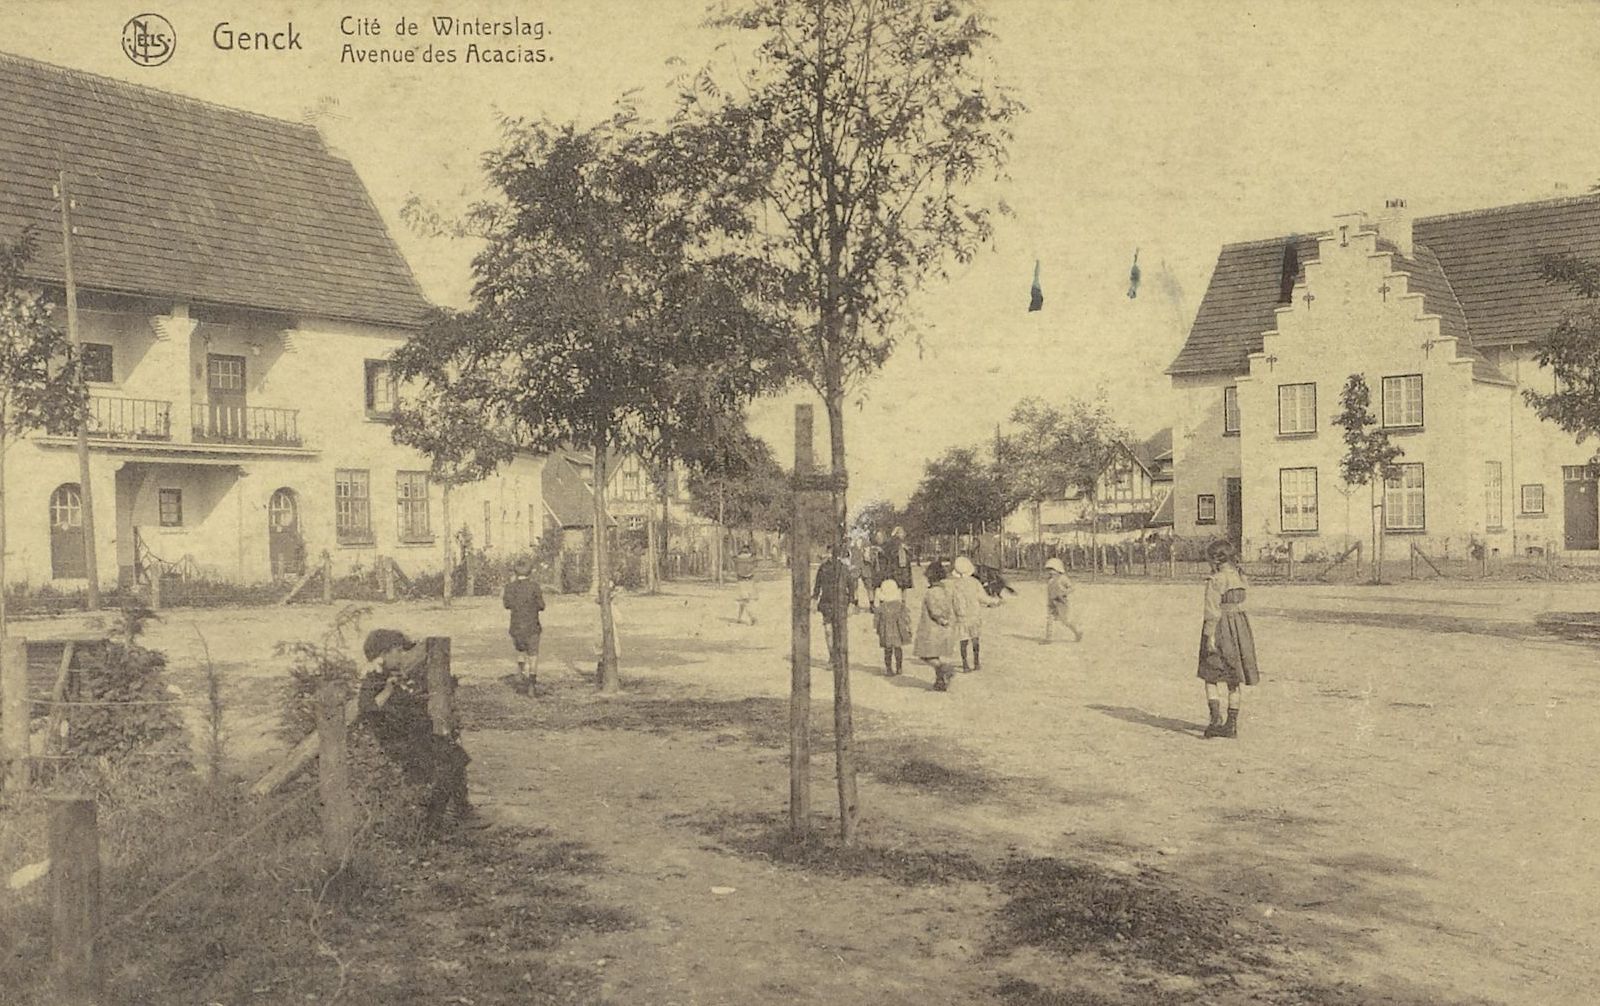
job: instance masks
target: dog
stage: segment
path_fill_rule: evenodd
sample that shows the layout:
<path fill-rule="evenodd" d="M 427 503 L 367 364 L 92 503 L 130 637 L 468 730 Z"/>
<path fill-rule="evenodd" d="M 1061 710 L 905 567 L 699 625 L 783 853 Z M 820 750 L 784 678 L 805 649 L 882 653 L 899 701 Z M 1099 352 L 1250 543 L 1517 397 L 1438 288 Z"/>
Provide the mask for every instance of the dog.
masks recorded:
<path fill-rule="evenodd" d="M 981 584 L 988 595 L 996 599 L 1002 599 L 1004 594 L 1015 594 L 1016 592 L 1007 582 L 998 568 L 980 564 L 975 566 L 975 577 Z"/>

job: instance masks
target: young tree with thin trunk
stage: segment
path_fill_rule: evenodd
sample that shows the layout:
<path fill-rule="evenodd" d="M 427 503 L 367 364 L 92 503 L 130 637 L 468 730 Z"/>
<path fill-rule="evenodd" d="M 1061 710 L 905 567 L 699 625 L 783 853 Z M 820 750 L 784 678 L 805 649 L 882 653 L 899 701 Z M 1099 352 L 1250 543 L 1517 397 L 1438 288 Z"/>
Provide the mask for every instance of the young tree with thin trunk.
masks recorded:
<path fill-rule="evenodd" d="M 24 278 L 23 273 L 33 254 L 34 240 L 31 231 L 25 231 L 13 241 L 0 244 L 0 638 L 5 637 L 6 565 L 6 463 L 8 450 L 21 437 L 32 432 L 66 433 L 77 428 L 87 404 L 87 396 L 77 375 L 72 348 L 64 331 L 53 322 L 51 307 L 43 292 Z"/>
<path fill-rule="evenodd" d="M 520 119 L 505 122 L 503 144 L 484 156 L 487 174 L 497 198 L 473 208 L 470 221 L 487 242 L 474 261 L 473 305 L 468 312 L 427 328 L 406 352 L 431 355 L 447 376 L 441 390 L 456 406 L 506 430 L 519 444 L 549 452 L 575 443 L 591 449 L 597 600 L 602 631 L 597 683 L 604 692 L 620 688 L 613 630 L 605 492 L 612 460 L 626 452 L 663 458 L 716 417 L 736 412 L 783 375 L 774 364 L 785 329 L 751 308 L 751 280 L 743 260 L 709 245 L 707 215 L 721 208 L 715 198 L 686 199 L 684 145 L 645 127 L 625 104 L 610 119 L 589 128 Z"/>
<path fill-rule="evenodd" d="M 848 396 L 886 361 L 906 324 L 904 309 L 911 293 L 954 263 L 967 261 L 991 235 L 992 203 L 977 193 L 977 182 L 1001 175 L 1019 103 L 995 81 L 986 50 L 991 34 L 975 0 L 746 0 L 713 17 L 711 26 L 750 33 L 754 58 L 725 85 L 715 68 L 696 74 L 684 91 L 680 120 L 720 191 L 736 192 L 744 205 L 737 245 L 763 266 L 763 294 L 787 311 L 801 333 L 788 354 L 798 375 L 820 395 L 828 417 L 832 484 L 832 540 L 841 550 L 847 543 L 845 404 Z M 836 751 L 843 841 L 853 840 L 857 811 L 845 618 L 835 623 L 834 660 Z"/>
<path fill-rule="evenodd" d="M 1371 498 L 1369 517 L 1373 546 L 1372 569 L 1374 583 L 1382 583 L 1384 532 L 1387 522 L 1385 484 L 1401 475 L 1401 469 L 1395 462 L 1405 452 L 1393 444 L 1371 411 L 1371 392 L 1363 374 L 1350 374 L 1341 396 L 1341 411 L 1334 419 L 1335 425 L 1342 429 L 1347 451 L 1340 463 L 1341 477 L 1347 486 L 1368 485 Z"/>

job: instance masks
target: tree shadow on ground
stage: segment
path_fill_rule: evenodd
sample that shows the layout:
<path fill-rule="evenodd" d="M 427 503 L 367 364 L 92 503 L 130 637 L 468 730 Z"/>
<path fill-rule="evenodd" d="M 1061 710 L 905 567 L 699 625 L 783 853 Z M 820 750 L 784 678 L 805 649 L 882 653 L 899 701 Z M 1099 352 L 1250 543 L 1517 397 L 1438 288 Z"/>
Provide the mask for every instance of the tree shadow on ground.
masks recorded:
<path fill-rule="evenodd" d="M 1120 720 L 1138 725 L 1152 727 L 1192 736 L 1202 736 L 1207 725 L 1169 717 L 1159 716 L 1134 707 L 1091 704 L 1088 708 Z"/>
<path fill-rule="evenodd" d="M 1401 630 L 1440 633 L 1463 633 L 1515 639 L 1542 639 L 1556 633 L 1555 628 L 1545 629 L 1536 624 L 1413 611 L 1340 610 L 1305 608 L 1283 609 L 1255 605 L 1251 610 L 1253 614 L 1302 622 L 1351 625 Z"/>

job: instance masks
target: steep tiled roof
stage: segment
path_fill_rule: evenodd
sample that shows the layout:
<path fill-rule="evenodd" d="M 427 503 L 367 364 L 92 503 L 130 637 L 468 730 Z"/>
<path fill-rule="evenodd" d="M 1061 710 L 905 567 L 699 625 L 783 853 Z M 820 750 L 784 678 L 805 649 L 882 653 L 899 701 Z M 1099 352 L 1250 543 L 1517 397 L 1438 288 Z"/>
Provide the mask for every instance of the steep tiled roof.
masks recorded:
<path fill-rule="evenodd" d="M 1562 251 L 1600 260 L 1600 194 L 1587 195 L 1416 219 L 1413 223 L 1414 258 L 1395 255 L 1395 268 L 1408 274 L 1410 288 L 1424 294 L 1426 310 L 1441 317 L 1441 334 L 1460 338 L 1460 352 L 1472 358 L 1477 380 L 1507 383 L 1507 378 L 1477 350 L 1540 338 L 1578 298 L 1574 293 L 1543 281 L 1541 257 Z M 1287 237 L 1224 246 L 1186 344 L 1168 370 L 1171 375 L 1245 371 L 1247 355 L 1260 350 L 1262 333 L 1275 327 L 1272 310 L 1280 303 L 1284 279 L 1283 248 L 1293 243 L 1300 266 L 1316 254 L 1314 238 Z M 1382 250 L 1395 251 L 1394 245 L 1380 241 Z"/>
<path fill-rule="evenodd" d="M 1294 274 L 1286 279 L 1289 286 L 1302 272 L 1306 262 L 1315 259 L 1317 247 L 1315 236 L 1295 236 L 1223 246 L 1185 345 L 1167 371 L 1171 374 L 1245 371 L 1247 355 L 1261 350 L 1263 333 L 1276 328 L 1275 310 L 1285 302 L 1286 271 Z"/>
<path fill-rule="evenodd" d="M 1473 342 L 1482 348 L 1540 338 L 1576 300 L 1576 295 L 1542 280 L 1540 259 L 1545 253 L 1566 252 L 1600 259 L 1600 193 L 1419 219 L 1413 224 L 1414 237 L 1435 252 L 1468 318 Z"/>
<path fill-rule="evenodd" d="M 545 504 L 559 526 L 566 528 L 586 528 L 594 526 L 592 492 L 578 468 L 565 452 L 558 452 L 548 458 L 543 468 L 542 491 Z"/>
<path fill-rule="evenodd" d="M 1160 467 L 1163 461 L 1170 463 L 1172 455 L 1172 429 L 1168 427 L 1159 431 L 1146 440 L 1134 447 L 1133 453 L 1145 467 L 1153 473 Z"/>
<path fill-rule="evenodd" d="M 71 172 L 75 204 L 74 271 L 83 288 L 404 326 L 417 324 L 429 306 L 350 163 L 328 151 L 316 129 L 10 55 L 0 56 L 0 238 L 32 225 L 39 231 L 33 278 L 59 282 L 63 276 L 59 216 L 52 189 L 63 166 Z"/>

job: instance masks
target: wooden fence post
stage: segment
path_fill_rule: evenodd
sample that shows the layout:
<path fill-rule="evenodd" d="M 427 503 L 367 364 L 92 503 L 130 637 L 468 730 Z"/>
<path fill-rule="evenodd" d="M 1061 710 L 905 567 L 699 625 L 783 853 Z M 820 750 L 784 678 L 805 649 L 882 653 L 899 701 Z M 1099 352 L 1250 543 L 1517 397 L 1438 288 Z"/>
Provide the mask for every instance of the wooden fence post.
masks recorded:
<path fill-rule="evenodd" d="M 149 589 L 149 605 L 152 611 L 159 611 L 162 607 L 162 577 L 160 568 L 157 566 L 152 568 Z"/>
<path fill-rule="evenodd" d="M 455 681 L 451 671 L 451 638 L 431 636 L 424 640 L 425 665 L 428 691 L 427 707 L 435 735 L 448 737 L 454 733 L 455 725 L 454 695 Z"/>
<path fill-rule="evenodd" d="M 477 564 L 475 551 L 468 551 L 464 557 L 465 575 L 465 595 L 470 596 L 476 596 Z"/>
<path fill-rule="evenodd" d="M 378 558 L 380 578 L 386 602 L 394 602 L 396 598 L 395 583 L 395 575 L 392 560 L 385 555 Z"/>
<path fill-rule="evenodd" d="M 0 642 L 0 762 L 4 765 L 6 788 L 17 793 L 27 788 L 30 774 L 28 678 L 27 673 L 27 641 L 25 637 L 9 636 Z"/>
<path fill-rule="evenodd" d="M 52 906 L 52 977 L 61 1002 L 79 1006 L 94 1006 L 99 1002 L 102 985 L 100 964 L 95 951 L 95 936 L 101 925 L 99 840 L 94 800 L 78 796 L 51 797 L 48 841 Z"/>
<path fill-rule="evenodd" d="M 1295 573 L 1294 540 L 1289 540 L 1287 550 L 1287 578 L 1289 582 L 1294 582 Z"/>
<path fill-rule="evenodd" d="M 1174 579 L 1176 575 L 1176 538 L 1174 537 L 1167 543 L 1168 577 Z"/>
<path fill-rule="evenodd" d="M 322 603 L 331 604 L 333 600 L 333 588 L 331 562 L 331 557 L 328 551 L 324 550 L 322 554 Z"/>
<path fill-rule="evenodd" d="M 1410 578 L 1417 579 L 1417 554 L 1418 550 L 1415 542 L 1411 542 L 1409 550 Z"/>
<path fill-rule="evenodd" d="M 355 830 L 357 815 L 350 787 L 345 712 L 346 689 L 342 681 L 324 680 L 319 688 L 317 708 L 318 768 L 319 793 L 321 804 L 321 850 L 325 867 L 330 870 L 338 869 L 346 859 Z"/>

